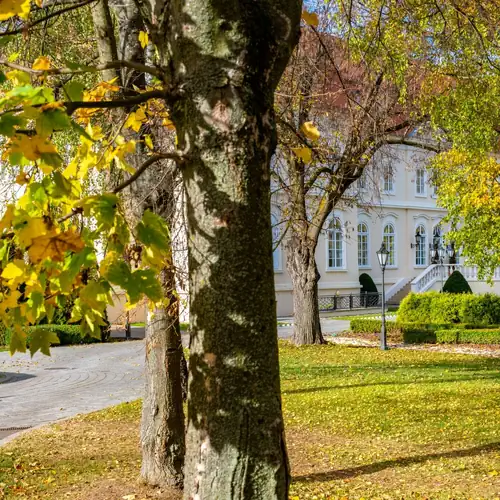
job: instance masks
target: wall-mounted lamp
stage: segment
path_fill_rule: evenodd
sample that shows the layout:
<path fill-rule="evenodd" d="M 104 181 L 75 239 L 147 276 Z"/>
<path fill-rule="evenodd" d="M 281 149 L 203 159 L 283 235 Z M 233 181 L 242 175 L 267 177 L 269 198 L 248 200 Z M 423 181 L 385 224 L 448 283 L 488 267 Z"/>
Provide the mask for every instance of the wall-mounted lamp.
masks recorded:
<path fill-rule="evenodd" d="M 419 230 L 417 230 L 415 234 L 415 243 L 410 243 L 410 247 L 413 248 L 417 248 L 419 247 L 421 243 L 422 237 Z"/>

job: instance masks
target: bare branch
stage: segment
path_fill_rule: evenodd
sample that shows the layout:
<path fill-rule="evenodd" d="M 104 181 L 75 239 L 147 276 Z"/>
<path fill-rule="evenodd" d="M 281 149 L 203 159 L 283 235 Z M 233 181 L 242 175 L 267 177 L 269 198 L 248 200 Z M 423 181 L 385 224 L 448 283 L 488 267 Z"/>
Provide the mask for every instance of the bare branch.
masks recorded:
<path fill-rule="evenodd" d="M 120 69 L 124 67 L 140 72 L 151 74 L 163 80 L 163 71 L 158 68 L 130 61 L 124 60 L 112 61 L 94 66 L 84 67 L 79 69 L 63 68 L 52 68 L 45 70 L 38 70 L 12 62 L 5 58 L 0 58 L 0 64 L 13 69 L 22 71 L 39 76 L 48 75 L 63 75 L 67 74 L 74 75 L 100 71 L 105 71 L 111 69 Z"/>
<path fill-rule="evenodd" d="M 37 25 L 44 23 L 50 19 L 58 16 L 65 13 L 85 6 L 95 2 L 97 0 L 85 0 L 81 2 L 74 4 L 51 13 L 33 22 L 22 25 L 20 28 L 0 33 L 0 36 L 8 36 L 25 33 L 27 31 Z"/>

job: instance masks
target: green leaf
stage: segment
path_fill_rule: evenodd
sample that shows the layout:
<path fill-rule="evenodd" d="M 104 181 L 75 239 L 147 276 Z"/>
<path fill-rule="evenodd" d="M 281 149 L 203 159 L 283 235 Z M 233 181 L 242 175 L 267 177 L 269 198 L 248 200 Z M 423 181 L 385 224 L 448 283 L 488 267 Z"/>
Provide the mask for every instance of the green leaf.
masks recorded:
<path fill-rule="evenodd" d="M 81 82 L 75 81 L 71 81 L 65 84 L 63 88 L 65 93 L 70 101 L 83 101 L 83 91 L 85 87 Z"/>
<path fill-rule="evenodd" d="M 109 229 L 114 225 L 116 210 L 118 203 L 118 196 L 112 193 L 106 193 L 102 195 L 86 197 L 80 204 L 84 210 L 84 214 L 87 216 L 92 215 L 96 218 L 99 225 L 98 230 L 100 231 Z"/>
<path fill-rule="evenodd" d="M 156 277 L 156 272 L 150 269 L 132 272 L 129 265 L 122 260 L 116 260 L 107 266 L 105 276 L 108 280 L 124 289 L 128 295 L 130 304 L 134 305 L 145 295 L 154 302 L 158 302 L 162 299 L 163 295 L 161 287 Z"/>
<path fill-rule="evenodd" d="M 51 135 L 54 131 L 58 131 L 67 129 L 71 127 L 71 122 L 66 112 L 61 109 L 55 109 L 43 112 L 36 121 L 36 130 L 38 134 L 47 137 Z"/>
<path fill-rule="evenodd" d="M 59 344 L 60 341 L 56 333 L 42 327 L 33 330 L 30 335 L 30 346 L 29 346 L 31 357 L 33 357 L 36 352 L 39 351 L 43 354 L 50 356 L 50 344 Z"/>
<path fill-rule="evenodd" d="M 2 135 L 10 137 L 14 135 L 15 128 L 22 125 L 24 121 L 23 119 L 11 113 L 7 113 L 0 118 L 0 135 Z"/>
<path fill-rule="evenodd" d="M 7 77 L 6 77 L 4 72 L 2 71 L 0 71 L 0 84 L 2 84 L 6 82 L 7 81 Z"/>
<path fill-rule="evenodd" d="M 18 332 L 14 330 L 11 337 L 9 349 L 11 356 L 18 352 L 26 353 L 26 335 Z"/>

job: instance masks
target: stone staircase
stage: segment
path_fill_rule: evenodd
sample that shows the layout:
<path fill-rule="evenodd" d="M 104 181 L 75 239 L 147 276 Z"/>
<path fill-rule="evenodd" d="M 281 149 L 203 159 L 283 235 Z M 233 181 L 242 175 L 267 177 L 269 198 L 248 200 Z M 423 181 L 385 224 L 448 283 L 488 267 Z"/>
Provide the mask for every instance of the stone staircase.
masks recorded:
<path fill-rule="evenodd" d="M 386 304 L 389 305 L 399 305 L 404 298 L 409 294 L 411 290 L 411 286 L 413 278 L 410 278 L 407 283 L 394 294 L 389 298 L 386 300 Z"/>

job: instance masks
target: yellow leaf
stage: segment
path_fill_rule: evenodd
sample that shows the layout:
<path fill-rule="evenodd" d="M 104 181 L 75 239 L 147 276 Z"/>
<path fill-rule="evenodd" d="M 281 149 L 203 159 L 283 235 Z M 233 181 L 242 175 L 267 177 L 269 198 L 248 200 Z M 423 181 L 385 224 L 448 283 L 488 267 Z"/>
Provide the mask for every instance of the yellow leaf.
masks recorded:
<path fill-rule="evenodd" d="M 42 218 L 30 218 L 27 222 L 23 228 L 18 232 L 18 238 L 21 245 L 25 248 L 29 247 L 32 243 L 33 239 L 37 238 L 47 233 L 47 226 Z"/>
<path fill-rule="evenodd" d="M 36 3 L 37 7 L 42 8 L 43 4 L 43 0 L 35 0 L 35 5 Z"/>
<path fill-rule="evenodd" d="M 131 112 L 124 126 L 126 128 L 130 128 L 136 132 L 140 132 L 139 131 L 143 123 L 146 119 L 146 115 L 143 109 L 139 108 L 136 112 Z"/>
<path fill-rule="evenodd" d="M 145 32 L 140 30 L 138 38 L 142 48 L 144 49 L 148 44 L 149 40 L 149 38 L 148 33 Z"/>
<path fill-rule="evenodd" d="M 305 22 L 307 24 L 311 26 L 316 27 L 318 26 L 319 22 L 317 14 L 313 12 L 309 12 L 305 10 L 303 10 L 302 14 L 302 18 Z"/>
<path fill-rule="evenodd" d="M 152 140 L 150 135 L 146 135 L 144 139 L 146 146 L 151 150 L 155 149 L 154 148 Z"/>
<path fill-rule="evenodd" d="M 37 135 L 33 137 L 25 135 L 18 135 L 12 140 L 10 152 L 13 153 L 18 152 L 23 154 L 28 160 L 35 161 L 41 158 L 41 154 L 57 153 L 55 146 L 43 138 Z"/>
<path fill-rule="evenodd" d="M 313 141 L 315 141 L 319 139 L 320 135 L 320 133 L 316 127 L 313 123 L 314 122 L 306 122 L 302 124 L 301 129 L 302 133 L 309 139 Z"/>
<path fill-rule="evenodd" d="M 26 173 L 22 172 L 16 176 L 15 181 L 17 184 L 22 185 L 28 184 L 30 179 Z"/>
<path fill-rule="evenodd" d="M 17 15 L 18 16 L 24 19 L 28 17 L 30 10 L 30 0 L 0 0 L 0 21 L 6 20 Z"/>
<path fill-rule="evenodd" d="M 35 60 L 33 65 L 32 67 L 34 70 L 43 71 L 50 69 L 51 65 L 50 60 L 45 56 L 40 56 Z"/>
<path fill-rule="evenodd" d="M 162 122 L 162 125 L 167 128 L 173 130 L 175 130 L 175 126 L 172 121 L 168 118 L 164 118 Z"/>
<path fill-rule="evenodd" d="M 302 148 L 292 148 L 292 150 L 297 157 L 301 159 L 304 163 L 310 163 L 312 158 L 312 152 L 310 148 L 304 147 L 300 147 Z"/>
<path fill-rule="evenodd" d="M 14 71 L 7 72 L 6 75 L 7 79 L 12 80 L 15 85 L 19 85 L 30 84 L 31 82 L 31 78 L 29 74 L 23 71 L 19 70 L 12 70 Z"/>
<path fill-rule="evenodd" d="M 1 277 L 9 280 L 13 280 L 20 277 L 24 274 L 25 270 L 25 262 L 20 259 L 16 259 L 15 261 L 9 262 L 2 272 Z"/>
<path fill-rule="evenodd" d="M 3 232 L 5 229 L 10 228 L 14 219 L 14 212 L 15 208 L 13 204 L 9 204 L 6 209 L 5 213 L 0 221 L 0 232 Z"/>
<path fill-rule="evenodd" d="M 83 249 L 85 245 L 80 236 L 73 230 L 61 232 L 57 229 L 53 229 L 45 234 L 33 239 L 31 245 L 28 249 L 28 254 L 31 260 L 36 263 L 48 258 L 54 261 L 62 261 L 67 251 L 79 252 Z"/>
<path fill-rule="evenodd" d="M 3 294 L 1 301 L 1 306 L 3 310 L 10 308 L 15 308 L 18 304 L 18 299 L 20 298 L 21 294 L 19 291 L 15 290 L 11 290 L 9 295 L 7 295 Z"/>

